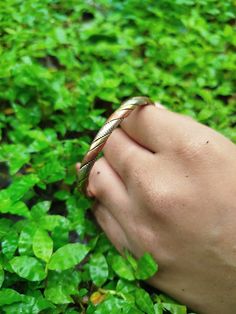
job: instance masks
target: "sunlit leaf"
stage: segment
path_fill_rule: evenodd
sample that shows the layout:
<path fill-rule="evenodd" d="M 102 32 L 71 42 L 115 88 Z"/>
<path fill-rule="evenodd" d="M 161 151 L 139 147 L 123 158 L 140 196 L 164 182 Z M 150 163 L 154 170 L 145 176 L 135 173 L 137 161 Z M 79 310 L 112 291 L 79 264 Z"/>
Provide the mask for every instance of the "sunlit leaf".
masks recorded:
<path fill-rule="evenodd" d="M 52 254 L 53 250 L 53 242 L 52 240 L 46 231 L 42 229 L 37 229 L 34 235 L 33 242 L 32 241 L 33 251 L 35 255 L 35 256 L 45 261 L 46 262 L 48 262 Z"/>
<path fill-rule="evenodd" d="M 154 308 L 153 303 L 150 296 L 149 295 L 144 289 L 136 289 L 135 292 L 135 297 L 136 303 L 141 310 L 145 313 L 150 314 L 154 314 Z"/>
<path fill-rule="evenodd" d="M 0 306 L 8 304 L 10 304 L 21 301 L 25 297 L 16 291 L 12 289 L 2 289 L 0 292 Z"/>
<path fill-rule="evenodd" d="M 33 223 L 29 223 L 23 227 L 19 236 L 18 247 L 19 253 L 22 255 L 29 255 L 33 254 L 32 244 L 34 235 L 37 229 L 36 225 L 32 224 Z"/>
<path fill-rule="evenodd" d="M 21 277 L 29 280 L 30 281 L 37 281 L 42 280 L 46 277 L 46 273 L 43 266 L 36 258 L 28 256 L 17 256 L 19 257 L 14 257 L 10 262 L 10 264 L 12 268 L 15 272 L 17 274 Z"/>
<path fill-rule="evenodd" d="M 2 246 L 2 253 L 9 259 L 11 259 L 13 257 L 18 245 L 18 234 L 13 230 L 10 231 L 3 239 L 1 244 Z"/>
<path fill-rule="evenodd" d="M 158 265 L 157 264 L 151 255 L 147 253 L 146 253 L 138 260 L 137 267 L 135 274 L 136 278 L 144 280 L 147 279 L 152 276 L 156 273 L 158 269 Z"/>
<path fill-rule="evenodd" d="M 134 271 L 129 263 L 126 259 L 121 256 L 117 255 L 112 258 L 112 267 L 116 274 L 120 276 L 122 278 L 129 280 L 135 280 Z"/>
<path fill-rule="evenodd" d="M 48 265 L 48 268 L 52 270 L 65 270 L 70 268 L 80 263 L 88 253 L 89 252 L 89 248 L 85 245 L 78 243 L 75 243 L 71 244 L 67 244 L 64 246 L 60 248 L 52 255 Z"/>
<path fill-rule="evenodd" d="M 104 255 L 100 254 L 94 254 L 90 260 L 89 265 L 89 269 L 91 278 L 95 285 L 100 286 L 107 280 L 108 276 L 108 265 Z"/>

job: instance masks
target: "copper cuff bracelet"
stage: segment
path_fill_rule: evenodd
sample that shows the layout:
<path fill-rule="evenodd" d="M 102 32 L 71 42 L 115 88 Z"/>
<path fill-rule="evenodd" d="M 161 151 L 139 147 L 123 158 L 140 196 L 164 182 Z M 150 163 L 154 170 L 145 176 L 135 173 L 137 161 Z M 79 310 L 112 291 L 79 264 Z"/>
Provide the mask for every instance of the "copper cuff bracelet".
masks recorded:
<path fill-rule="evenodd" d="M 104 146 L 107 140 L 115 128 L 119 126 L 123 119 L 127 117 L 137 106 L 154 105 L 154 103 L 148 97 L 138 96 L 129 99 L 123 102 L 119 108 L 108 118 L 106 122 L 103 126 L 99 131 L 93 141 L 88 151 L 82 161 L 78 175 L 78 190 L 87 196 L 87 192 L 88 180 L 90 172 L 94 164 L 97 159 L 98 155 Z"/>

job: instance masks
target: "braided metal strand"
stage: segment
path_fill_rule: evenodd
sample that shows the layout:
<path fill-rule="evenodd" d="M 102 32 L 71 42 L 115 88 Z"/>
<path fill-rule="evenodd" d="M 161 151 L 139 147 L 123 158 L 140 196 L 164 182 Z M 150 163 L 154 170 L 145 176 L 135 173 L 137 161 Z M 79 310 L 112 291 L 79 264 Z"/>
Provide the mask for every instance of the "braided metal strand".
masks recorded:
<path fill-rule="evenodd" d="M 138 106 L 151 105 L 155 104 L 147 97 L 142 96 L 138 96 L 129 99 L 122 103 L 122 105 L 108 118 L 106 122 L 96 135 L 88 151 L 82 161 L 78 175 L 78 186 L 79 190 L 87 196 L 86 190 L 88 185 L 88 180 L 90 172 L 94 164 L 97 159 L 99 153 L 104 146 L 109 136 L 110 136 L 114 129 L 118 127 L 124 118 L 125 118 Z"/>

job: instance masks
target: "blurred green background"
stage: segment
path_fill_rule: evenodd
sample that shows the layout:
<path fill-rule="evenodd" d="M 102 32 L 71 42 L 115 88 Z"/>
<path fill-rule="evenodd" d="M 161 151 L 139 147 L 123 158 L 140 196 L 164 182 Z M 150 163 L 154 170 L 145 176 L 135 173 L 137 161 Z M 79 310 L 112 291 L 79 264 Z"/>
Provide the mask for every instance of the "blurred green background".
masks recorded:
<path fill-rule="evenodd" d="M 135 313 L 159 314 L 164 313 L 187 314 L 186 307 L 174 304 L 172 300 L 140 283 L 128 261 L 121 259 L 94 221 L 89 211 L 90 202 L 77 192 L 76 183 L 75 163 L 82 159 L 93 137 L 114 109 L 118 107 L 121 101 L 131 96 L 146 95 L 175 111 L 189 115 L 219 131 L 236 142 L 236 111 L 235 72 L 236 68 L 235 1 L 194 0 L 126 0 L 101 0 L 95 1 L 67 0 L 5 0 L 0 3 L 0 185 L 0 237 L 1 243 L 0 264 L 0 308 L 3 313 Z M 51 254 L 61 248 L 61 256 Z M 98 301 L 96 306 L 91 294 Z M 57 262 L 52 263 L 52 255 Z"/>

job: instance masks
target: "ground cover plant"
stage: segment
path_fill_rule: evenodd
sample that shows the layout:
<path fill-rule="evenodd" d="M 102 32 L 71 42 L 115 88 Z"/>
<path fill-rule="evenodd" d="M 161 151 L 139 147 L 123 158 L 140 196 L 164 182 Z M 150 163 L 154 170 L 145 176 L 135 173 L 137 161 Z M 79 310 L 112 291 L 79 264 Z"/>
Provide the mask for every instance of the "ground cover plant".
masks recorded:
<path fill-rule="evenodd" d="M 236 43 L 234 1 L 198 0 L 146 0 L 142 1 L 132 0 L 85 0 L 6 0 L 0 2 L 0 185 L 0 239 L 1 243 L 0 262 L 0 313 L 59 313 L 134 314 L 138 313 L 159 314 L 166 313 L 179 314 L 190 313 L 184 305 L 179 305 L 161 292 L 152 289 L 142 282 L 157 270 L 157 266 L 147 253 L 138 262 L 126 251 L 126 258 L 119 255 L 96 224 L 90 211 L 91 201 L 85 198 L 77 191 L 76 182 L 75 163 L 81 160 L 96 132 L 122 100 L 135 95 L 146 95 L 174 110 L 189 115 L 221 132 L 236 142 L 236 103 L 235 83 L 236 57 L 234 51 Z"/>

